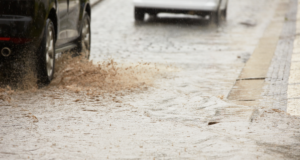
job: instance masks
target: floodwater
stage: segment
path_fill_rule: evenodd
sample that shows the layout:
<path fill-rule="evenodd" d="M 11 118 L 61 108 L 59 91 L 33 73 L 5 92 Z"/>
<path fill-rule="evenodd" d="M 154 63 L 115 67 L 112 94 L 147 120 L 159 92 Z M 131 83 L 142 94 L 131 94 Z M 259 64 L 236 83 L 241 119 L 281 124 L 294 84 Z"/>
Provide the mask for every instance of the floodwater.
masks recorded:
<path fill-rule="evenodd" d="M 132 1 L 104 0 L 100 5 L 93 8 L 92 23 L 93 36 L 91 62 L 79 58 L 70 58 L 66 55 L 61 56 L 57 61 L 55 78 L 49 86 L 41 88 L 31 87 L 16 90 L 6 87 L 0 90 L 0 159 L 297 159 L 300 155 L 300 118 L 291 116 L 279 110 L 249 106 L 236 105 L 226 98 L 248 58 L 255 48 L 261 35 L 273 16 L 278 5 L 287 4 L 289 0 L 234 0 L 230 1 L 228 21 L 219 28 L 213 25 L 206 24 L 206 20 L 165 15 L 157 19 L 148 19 L 144 24 L 135 24 L 132 15 Z"/>

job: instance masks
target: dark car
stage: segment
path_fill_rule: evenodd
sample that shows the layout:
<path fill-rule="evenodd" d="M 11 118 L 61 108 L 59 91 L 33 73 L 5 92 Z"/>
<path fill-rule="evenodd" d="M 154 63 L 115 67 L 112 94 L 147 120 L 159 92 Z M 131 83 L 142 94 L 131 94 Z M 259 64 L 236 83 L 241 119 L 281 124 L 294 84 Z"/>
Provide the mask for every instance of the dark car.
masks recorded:
<path fill-rule="evenodd" d="M 39 82 L 43 84 L 49 84 L 53 77 L 56 53 L 70 51 L 71 49 L 74 53 L 83 54 L 88 59 L 90 55 L 90 42 L 91 44 L 90 26 L 91 8 L 89 0 L 0 0 L 0 62 L 4 68 L 6 62 L 20 58 L 26 52 L 30 52 L 34 53 L 32 59 L 35 59 L 35 66 Z"/>

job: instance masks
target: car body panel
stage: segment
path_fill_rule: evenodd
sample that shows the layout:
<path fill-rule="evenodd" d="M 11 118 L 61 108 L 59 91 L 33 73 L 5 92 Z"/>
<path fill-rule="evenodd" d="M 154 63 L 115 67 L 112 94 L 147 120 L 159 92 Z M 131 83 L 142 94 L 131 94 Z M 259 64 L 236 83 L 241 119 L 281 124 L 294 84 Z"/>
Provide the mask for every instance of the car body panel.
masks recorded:
<path fill-rule="evenodd" d="M 134 0 L 133 2 L 135 7 L 145 8 L 149 8 L 153 9 L 157 8 L 158 9 L 170 9 L 177 10 L 175 9 L 184 10 L 203 11 L 215 11 L 219 8 L 219 4 L 221 9 L 225 9 L 227 4 L 228 0 Z"/>
<path fill-rule="evenodd" d="M 41 33 L 42 29 L 39 29 L 39 26 L 43 25 L 43 19 L 45 12 L 37 13 L 37 11 L 43 6 L 35 4 L 35 1 L 15 0 L 0 0 L 0 37 L 21 38 L 25 38 L 32 39 L 36 37 Z"/>
<path fill-rule="evenodd" d="M 33 20 L 32 17 L 28 16 L 22 16 L 6 15 L 2 15 L 4 16 L 0 16 L 0 37 L 15 37 L 22 38 L 31 36 L 29 35 L 30 33 L 25 31 L 31 30 L 30 29 L 30 27 L 32 27 Z"/>
<path fill-rule="evenodd" d="M 68 16 L 69 14 L 68 24 L 69 28 L 68 29 L 68 37 L 71 38 L 75 38 L 79 36 L 79 24 L 80 6 L 80 0 L 69 0 L 69 9 Z"/>
<path fill-rule="evenodd" d="M 67 38 L 68 21 L 68 1 L 66 0 L 57 0 L 57 11 L 58 25 L 59 25 L 58 29 L 57 38 L 59 44 L 62 39 L 67 39 L 68 37 Z"/>
<path fill-rule="evenodd" d="M 43 35 L 44 28 L 46 21 L 50 14 L 50 11 L 55 14 L 56 23 L 56 48 L 62 51 L 62 48 L 70 49 L 64 46 L 72 46 L 76 43 L 79 38 L 79 33 L 82 15 L 84 12 L 86 6 L 89 5 L 89 0 L 0 0 L 0 50 L 4 47 L 9 47 L 15 53 L 23 50 L 27 46 L 31 46 L 28 48 L 32 48 L 32 51 L 36 51 L 34 49 L 38 48 Z M 1 54 L 0 57 L 1 60 Z"/>

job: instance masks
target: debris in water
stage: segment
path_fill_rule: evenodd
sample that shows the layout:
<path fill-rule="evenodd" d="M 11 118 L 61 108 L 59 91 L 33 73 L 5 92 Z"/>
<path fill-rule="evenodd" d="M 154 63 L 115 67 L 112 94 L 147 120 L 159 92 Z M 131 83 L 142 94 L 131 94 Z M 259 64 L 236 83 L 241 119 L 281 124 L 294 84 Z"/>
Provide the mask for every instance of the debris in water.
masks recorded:
<path fill-rule="evenodd" d="M 224 99 L 224 95 L 222 95 L 218 96 L 219 99 L 223 100 Z"/>
<path fill-rule="evenodd" d="M 82 100 L 79 99 L 77 99 L 73 102 L 78 102 Z"/>
<path fill-rule="evenodd" d="M 271 109 L 275 112 L 280 113 L 284 112 L 284 111 L 277 109 Z"/>
<path fill-rule="evenodd" d="M 208 125 L 214 125 L 220 123 L 218 122 L 209 122 Z"/>
<path fill-rule="evenodd" d="M 248 27 L 253 27 L 257 25 L 256 21 L 254 20 L 247 20 L 239 23 L 241 24 Z"/>
<path fill-rule="evenodd" d="M 35 123 L 39 122 L 38 118 L 30 113 L 24 117 L 27 117 L 33 120 L 34 124 Z"/>

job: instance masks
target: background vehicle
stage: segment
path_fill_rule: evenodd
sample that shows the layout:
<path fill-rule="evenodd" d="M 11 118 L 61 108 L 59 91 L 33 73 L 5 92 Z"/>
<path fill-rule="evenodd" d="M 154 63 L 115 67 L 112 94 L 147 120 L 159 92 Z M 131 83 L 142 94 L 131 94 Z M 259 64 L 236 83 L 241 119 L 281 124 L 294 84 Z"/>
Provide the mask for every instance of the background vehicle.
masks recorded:
<path fill-rule="evenodd" d="M 227 13 L 227 8 L 228 0 L 134 0 L 134 7 L 135 5 L 134 16 L 136 21 L 143 21 L 146 13 L 150 14 L 151 16 L 155 16 L 159 13 L 164 12 L 173 13 L 177 13 L 192 14 L 201 16 L 205 16 L 209 15 L 211 20 L 216 23 L 218 24 L 220 23 L 222 19 L 226 19 Z"/>
<path fill-rule="evenodd" d="M 49 84 L 53 77 L 55 64 L 55 57 L 56 53 L 71 50 L 77 53 L 84 53 L 86 58 L 89 58 L 90 52 L 90 42 L 91 38 L 90 31 L 90 24 L 91 8 L 88 0 L 0 0 L 0 62 L 2 67 L 4 67 L 12 61 L 20 58 L 28 52 L 34 53 L 29 58 L 35 62 L 35 66 L 39 82 L 43 84 Z"/>

